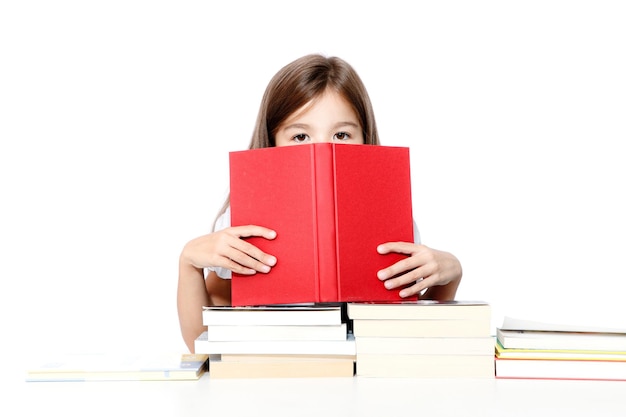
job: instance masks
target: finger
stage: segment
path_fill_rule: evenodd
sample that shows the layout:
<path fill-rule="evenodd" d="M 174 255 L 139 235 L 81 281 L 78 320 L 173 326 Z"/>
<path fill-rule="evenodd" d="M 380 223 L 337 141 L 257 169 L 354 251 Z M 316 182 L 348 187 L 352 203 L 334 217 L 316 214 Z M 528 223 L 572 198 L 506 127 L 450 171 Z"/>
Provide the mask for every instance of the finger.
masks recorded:
<path fill-rule="evenodd" d="M 225 255 L 229 261 L 234 263 L 240 266 L 240 267 L 252 270 L 256 272 L 268 273 L 272 267 L 252 257 L 245 253 L 238 250 L 232 249 L 233 250 L 226 251 Z"/>
<path fill-rule="evenodd" d="M 244 240 L 232 236 L 231 239 L 228 243 L 227 248 L 224 252 L 223 255 L 232 261 L 243 267 L 251 269 L 257 272 L 268 273 L 277 262 L 275 257 L 264 252 L 257 247 Z"/>
<path fill-rule="evenodd" d="M 241 226 L 231 227 L 232 231 L 237 237 L 242 238 L 258 236 L 271 240 L 275 238 L 277 234 L 274 230 L 265 227 L 253 225 L 248 225 L 246 226 Z"/>
<path fill-rule="evenodd" d="M 223 258 L 220 266 L 229 269 L 231 272 L 243 275 L 253 275 L 257 273 L 257 270 L 243 266 L 229 258 Z"/>
<path fill-rule="evenodd" d="M 225 256 L 220 257 L 217 261 L 213 262 L 213 265 L 231 270 L 231 272 L 248 275 L 252 275 L 259 272 L 264 273 L 268 273 L 271 269 L 271 267 L 260 262 L 238 251 L 226 252 Z"/>
<path fill-rule="evenodd" d="M 421 295 L 424 290 L 428 287 L 428 282 L 423 279 L 419 279 L 412 285 L 406 288 L 404 288 L 399 292 L 399 296 L 402 298 L 413 297 L 411 296 Z"/>
<path fill-rule="evenodd" d="M 245 254 L 249 258 L 266 266 L 272 267 L 276 264 L 277 260 L 273 255 L 268 254 L 264 252 L 256 246 L 246 241 L 237 238 L 236 242 L 233 242 L 233 247 L 241 253 Z M 239 258 L 244 262 L 247 260 L 244 258 Z M 269 272 L 264 270 L 262 272 Z M 247 261 L 245 265 L 248 265 Z M 254 264 L 249 266 L 253 266 Z"/>
<path fill-rule="evenodd" d="M 413 243 L 407 242 L 387 242 L 378 246 L 377 250 L 379 254 L 387 254 L 392 252 L 405 254 L 410 255 L 417 252 L 420 246 Z"/>
<path fill-rule="evenodd" d="M 420 294 L 425 290 L 430 287 L 442 285 L 441 275 L 435 269 L 426 267 L 419 268 L 420 271 L 416 273 L 422 276 L 422 278 L 418 278 L 413 285 L 407 288 L 402 289 L 399 293 L 400 297 L 405 297 Z"/>
<path fill-rule="evenodd" d="M 276 237 L 275 231 L 259 226 L 250 225 L 244 226 L 231 227 L 222 234 L 222 241 L 221 246 L 225 248 L 222 254 L 226 259 L 230 259 L 245 267 L 251 268 L 259 272 L 269 272 L 269 267 L 274 266 L 277 261 L 275 257 L 264 252 L 254 245 L 243 239 L 241 237 L 245 236 L 249 237 L 258 236 L 266 237 L 271 240 Z"/>
<path fill-rule="evenodd" d="M 423 274 L 421 269 L 417 268 L 400 275 L 395 276 L 387 280 L 385 280 L 384 285 L 386 289 L 392 289 L 401 288 L 405 286 L 410 285 L 418 281 L 422 280 Z"/>
<path fill-rule="evenodd" d="M 390 266 L 384 269 L 378 271 L 377 275 L 380 280 L 386 280 L 393 277 L 403 273 L 421 267 L 419 260 L 413 257 L 409 257 L 401 260 Z"/>

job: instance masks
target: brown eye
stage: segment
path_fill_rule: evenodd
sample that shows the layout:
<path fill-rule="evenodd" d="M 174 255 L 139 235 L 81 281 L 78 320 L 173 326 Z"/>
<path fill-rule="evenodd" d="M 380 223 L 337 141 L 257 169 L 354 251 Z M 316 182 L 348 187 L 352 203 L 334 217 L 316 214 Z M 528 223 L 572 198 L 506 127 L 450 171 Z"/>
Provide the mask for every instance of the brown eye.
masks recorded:
<path fill-rule="evenodd" d="M 332 139 L 342 141 L 350 139 L 350 135 L 346 132 L 337 132 Z"/>
<path fill-rule="evenodd" d="M 294 136 L 293 135 L 292 140 L 297 143 L 301 143 L 307 141 L 308 139 L 308 135 L 306 134 L 298 134 Z"/>

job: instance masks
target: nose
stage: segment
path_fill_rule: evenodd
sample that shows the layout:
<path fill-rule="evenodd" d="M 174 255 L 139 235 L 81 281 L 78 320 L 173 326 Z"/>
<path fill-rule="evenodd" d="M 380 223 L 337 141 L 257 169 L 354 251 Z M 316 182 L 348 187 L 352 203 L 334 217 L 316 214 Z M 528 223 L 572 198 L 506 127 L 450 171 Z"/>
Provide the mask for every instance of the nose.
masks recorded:
<path fill-rule="evenodd" d="M 313 143 L 328 143 L 333 142 L 333 139 L 331 138 L 321 137 L 314 137 L 316 138 L 312 138 L 311 141 Z"/>

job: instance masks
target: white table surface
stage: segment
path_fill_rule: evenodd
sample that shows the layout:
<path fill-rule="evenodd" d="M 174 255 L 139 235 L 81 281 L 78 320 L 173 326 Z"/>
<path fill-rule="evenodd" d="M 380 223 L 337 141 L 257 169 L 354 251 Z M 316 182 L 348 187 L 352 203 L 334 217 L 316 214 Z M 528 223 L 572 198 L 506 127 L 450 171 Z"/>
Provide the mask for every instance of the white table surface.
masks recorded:
<path fill-rule="evenodd" d="M 7 415 L 20 416 L 99 416 L 241 416 L 245 415 L 300 416 L 392 416 L 396 413 L 409 413 L 413 415 L 458 416 L 626 416 L 626 382 L 598 381 L 547 381 L 535 380 L 378 378 L 236 379 L 225 380 L 211 379 L 206 375 L 197 381 L 133 382 L 16 382 L 3 390 L 3 396 L 8 395 L 2 402 Z"/>

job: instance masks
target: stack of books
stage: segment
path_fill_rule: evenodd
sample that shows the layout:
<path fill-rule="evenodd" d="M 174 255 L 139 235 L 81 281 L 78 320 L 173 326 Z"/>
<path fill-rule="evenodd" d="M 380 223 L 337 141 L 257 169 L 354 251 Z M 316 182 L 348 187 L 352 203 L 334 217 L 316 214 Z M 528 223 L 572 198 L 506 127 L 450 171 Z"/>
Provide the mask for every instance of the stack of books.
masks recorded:
<path fill-rule="evenodd" d="M 204 307 L 203 312 L 203 324 L 207 326 L 207 330 L 195 340 L 195 353 L 209 354 L 209 378 L 267 378 L 290 377 L 352 377 L 354 373 L 356 350 L 354 339 L 347 331 L 347 325 L 342 319 L 341 305 L 337 304 L 286 305 L 240 307 Z"/>
<path fill-rule="evenodd" d="M 502 327 L 496 329 L 497 336 L 496 347 L 496 378 L 542 379 L 626 380 L 626 329 L 611 329 L 565 325 L 558 325 L 505 318 Z"/>
<path fill-rule="evenodd" d="M 484 302 L 448 301 L 450 302 L 418 301 L 406 302 L 402 301 L 379 303 L 347 303 L 347 314 L 352 323 L 356 346 L 356 375 L 368 377 L 409 377 L 432 378 L 465 377 L 494 378 L 494 339 L 491 333 L 491 312 L 490 305 Z"/>

